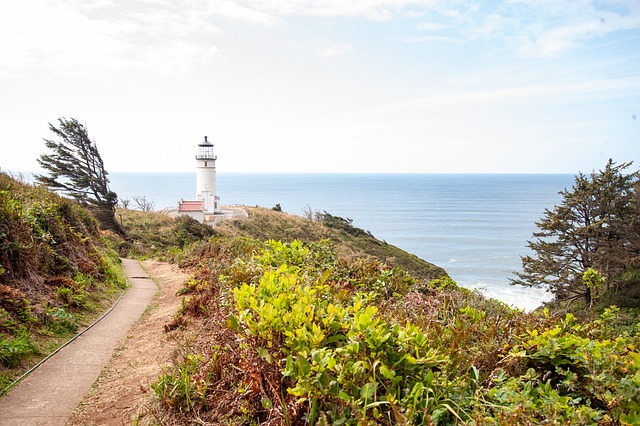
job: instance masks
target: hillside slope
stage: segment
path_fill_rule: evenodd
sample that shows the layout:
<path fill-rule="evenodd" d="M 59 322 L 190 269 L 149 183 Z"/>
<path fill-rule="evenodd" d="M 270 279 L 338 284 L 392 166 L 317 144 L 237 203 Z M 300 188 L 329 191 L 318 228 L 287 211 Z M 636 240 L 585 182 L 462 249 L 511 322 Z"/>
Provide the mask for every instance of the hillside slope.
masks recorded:
<path fill-rule="evenodd" d="M 211 237 L 190 243 L 187 230 L 198 231 L 198 225 L 183 218 L 177 223 L 160 215 L 144 217 L 144 227 L 129 222 L 129 233 L 142 239 L 133 246 L 173 259 L 194 272 L 179 294 L 187 296 L 172 321 L 164 326 L 178 339 L 171 363 L 151 386 L 157 398 L 148 415 L 135 420 L 140 424 L 206 424 L 314 425 L 319 424 L 409 424 L 440 425 L 469 424 L 580 424 L 625 425 L 640 422 L 640 337 L 635 323 L 616 307 L 604 309 L 600 316 L 580 322 L 572 315 L 521 312 L 457 286 L 442 269 L 373 238 L 344 219 L 325 214 L 311 220 L 261 208 L 249 208 L 249 218 L 224 222 L 209 232 Z M 142 241 L 154 240 L 153 249 Z"/>
<path fill-rule="evenodd" d="M 52 193 L 44 188 L 26 184 L 0 172 L 0 390 L 34 359 L 45 354 L 62 339 L 74 332 L 87 316 L 99 311 L 102 304 L 118 289 L 126 285 L 121 273 L 117 254 L 107 248 L 94 219 L 76 203 Z"/>
<path fill-rule="evenodd" d="M 222 222 L 214 228 L 201 224 L 187 217 L 174 219 L 159 213 L 146 213 L 130 210 L 118 210 L 122 216 L 124 227 L 133 241 L 133 246 L 121 241 L 121 246 L 124 254 L 143 256 L 154 256 L 165 259 L 181 255 L 180 250 L 197 241 L 213 236 L 222 238 L 242 237 L 265 241 L 270 239 L 290 242 L 296 239 L 309 242 L 331 240 L 337 255 L 345 258 L 368 257 L 375 258 L 390 266 L 397 266 L 410 273 L 416 278 L 428 280 L 448 276 L 444 269 L 392 245 L 378 239 L 369 233 L 352 225 L 350 221 L 327 213 L 319 214 L 312 220 L 299 216 L 260 207 L 245 207 L 249 218 L 237 218 Z"/>

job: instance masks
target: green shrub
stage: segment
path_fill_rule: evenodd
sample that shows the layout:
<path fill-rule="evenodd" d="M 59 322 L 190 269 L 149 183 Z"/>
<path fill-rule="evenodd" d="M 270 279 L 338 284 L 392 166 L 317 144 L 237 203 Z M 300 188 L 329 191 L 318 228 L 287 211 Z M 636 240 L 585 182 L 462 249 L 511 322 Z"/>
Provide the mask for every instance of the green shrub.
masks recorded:
<path fill-rule="evenodd" d="M 178 405 L 184 407 L 187 413 L 194 413 L 201 405 L 205 401 L 207 386 L 207 382 L 198 377 L 198 372 L 202 361 L 202 357 L 195 355 L 188 355 L 184 359 L 173 372 L 165 372 L 160 376 L 159 380 L 151 385 L 156 395 L 167 404 L 172 405 Z"/>
<path fill-rule="evenodd" d="M 640 410 L 640 354 L 637 349 L 640 345 L 640 328 L 633 336 L 626 333 L 610 337 L 609 324 L 615 321 L 618 309 L 613 307 L 604 312 L 598 320 L 586 325 L 577 324 L 574 315 L 567 314 L 566 318 L 556 325 L 542 331 L 530 330 L 527 338 L 512 348 L 509 357 L 521 360 L 537 378 L 534 382 L 531 378 L 529 387 L 546 386 L 575 405 L 577 409 L 566 411 L 570 413 L 585 414 L 589 410 L 594 412 L 588 415 L 596 419 L 603 418 L 607 421 L 617 421 Z M 543 391 L 552 396 L 551 391 L 544 387 Z"/>
<path fill-rule="evenodd" d="M 57 336 L 65 336 L 77 332 L 78 324 L 75 316 L 59 306 L 55 308 L 46 308 L 45 330 Z"/>
<path fill-rule="evenodd" d="M 22 358 L 35 352 L 35 348 L 28 338 L 23 336 L 15 336 L 17 337 L 7 339 L 3 338 L 0 338 L 0 362 L 4 367 L 11 368 L 16 367 Z"/>
<path fill-rule="evenodd" d="M 431 282 L 429 286 L 416 286 L 413 278 L 399 269 L 370 258 L 339 258 L 333 253 L 334 243 L 323 241 L 309 243 L 215 238 L 192 246 L 185 260 L 197 270 L 184 291 L 189 297 L 175 323 L 186 325 L 188 315 L 199 324 L 197 343 L 190 341 L 188 354 L 176 360 L 173 367 L 166 370 L 153 387 L 165 409 L 176 414 L 175 422 L 188 422 L 190 418 L 216 423 L 222 418 L 244 424 L 271 422 L 285 424 L 416 424 L 427 425 L 484 424 L 505 426 L 515 424 L 636 424 L 640 414 L 640 328 L 632 318 L 621 319 L 616 307 L 605 309 L 597 319 L 580 323 L 571 315 L 561 318 L 518 311 L 459 287 L 448 276 Z"/>
<path fill-rule="evenodd" d="M 448 357 L 438 354 L 422 331 L 414 325 L 389 324 L 378 315 L 378 309 L 369 303 L 377 297 L 375 287 L 366 293 L 355 292 L 355 297 L 345 304 L 333 297 L 331 288 L 327 283 L 332 271 L 328 270 L 320 276 L 305 276 L 302 260 L 309 256 L 309 249 L 299 242 L 288 244 L 269 242 L 267 250 L 259 257 L 268 268 L 256 286 L 244 284 L 233 290 L 237 315 L 230 318 L 230 323 L 244 338 L 253 340 L 259 349 L 259 354 L 269 362 L 276 362 L 289 386 L 286 391 L 309 405 L 308 421 L 311 425 L 321 416 L 339 424 L 355 424 L 392 418 L 394 422 L 409 421 L 416 424 L 440 423 L 463 416 L 467 416 L 452 391 L 460 384 L 441 372 L 448 365 Z M 384 278 L 392 277 L 393 272 L 387 272 Z M 283 266 L 273 269 L 279 262 Z"/>

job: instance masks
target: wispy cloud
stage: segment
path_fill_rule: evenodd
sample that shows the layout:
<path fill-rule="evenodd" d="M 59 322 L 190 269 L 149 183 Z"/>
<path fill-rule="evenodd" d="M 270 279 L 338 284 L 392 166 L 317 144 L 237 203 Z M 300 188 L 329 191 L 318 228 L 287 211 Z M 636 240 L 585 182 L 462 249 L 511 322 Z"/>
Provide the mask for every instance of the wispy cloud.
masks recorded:
<path fill-rule="evenodd" d="M 543 58 L 554 57 L 594 40 L 622 31 L 640 30 L 640 4 L 635 0 L 606 1 L 584 0 L 507 0 L 496 3 L 461 0 L 453 2 L 441 0 L 328 0 L 320 2 L 315 0 L 141 0 L 134 2 L 123 2 L 112 0 L 21 0 L 21 2 L 0 2 L 0 36 L 5 42 L 0 63 L 0 75 L 15 75 L 24 70 L 49 66 L 67 73 L 94 75 L 102 71 L 119 71 L 133 67 L 150 66 L 155 69 L 160 57 L 167 64 L 163 69 L 176 73 L 183 73 L 224 50 L 216 36 L 224 32 L 226 22 L 240 22 L 268 29 L 284 29 L 293 17 L 340 17 L 382 21 L 397 20 L 408 30 L 398 38 L 409 43 L 426 43 L 433 42 L 459 44 L 481 39 L 523 57 Z M 346 39 L 319 50 L 316 55 L 323 57 L 344 55 L 358 47 L 357 41 Z M 143 62 L 149 58 L 156 58 L 147 63 Z"/>
<path fill-rule="evenodd" d="M 135 68 L 144 68 L 166 75 L 186 73 L 203 61 L 218 54 L 221 50 L 212 37 L 222 32 L 217 21 L 223 19 L 246 22 L 267 27 L 280 25 L 281 20 L 276 16 L 244 6 L 237 2 L 229 0 L 219 0 L 208 2 L 149 0 L 137 2 L 115 2 L 108 0 L 50 0 L 46 2 L 35 0 L 23 0 L 12 4 L 0 3 L 0 36 L 4 41 L 13 40 L 4 46 L 0 63 L 0 76 L 18 75 L 24 71 L 36 67 L 79 77 L 97 79 L 106 73 L 114 72 Z"/>
<path fill-rule="evenodd" d="M 439 31 L 448 28 L 450 28 L 450 26 L 440 22 L 426 21 L 422 22 L 420 22 L 417 26 L 418 29 L 422 31 Z"/>
<path fill-rule="evenodd" d="M 583 81 L 570 84 L 548 82 L 547 83 L 500 87 L 495 89 L 469 90 L 439 94 L 415 100 L 375 106 L 349 116 L 349 117 L 364 116 L 385 116 L 391 114 L 402 114 L 414 111 L 434 109 L 438 111 L 451 106 L 460 107 L 469 106 L 479 110 L 486 107 L 497 105 L 530 104 L 534 101 L 541 105 L 550 105 L 575 102 L 586 97 L 592 98 L 609 99 L 619 97 L 627 97 L 630 91 L 637 92 L 640 88 L 640 80 L 630 77 L 621 79 L 608 79 Z"/>
<path fill-rule="evenodd" d="M 439 42 L 455 44 L 461 44 L 465 42 L 463 39 L 449 36 L 443 36 L 434 35 L 430 36 L 418 36 L 408 37 L 402 40 L 407 43 L 420 43 L 435 42 Z"/>
<path fill-rule="evenodd" d="M 324 48 L 318 52 L 317 56 L 323 58 L 342 56 L 349 54 L 352 50 L 352 45 L 345 43 L 334 43 Z"/>
<path fill-rule="evenodd" d="M 387 20 L 404 12 L 406 8 L 411 8 L 415 14 L 420 7 L 430 7 L 437 4 L 440 0 L 356 0 L 352 1 L 334 0 L 319 1 L 315 0 L 248 0 L 246 4 L 253 8 L 278 15 L 321 16 L 333 16 L 362 17 L 379 20 Z"/>
<path fill-rule="evenodd" d="M 128 44 L 118 37 L 118 27 L 102 22 L 97 22 L 74 10 L 58 7 L 49 3 L 39 4 L 33 1 L 25 0 L 0 7 L 0 38 L 5 40 L 0 67 L 0 72 L 6 75 L 15 74 L 32 67 L 52 67 L 77 73 L 81 68 L 85 70 L 96 67 L 103 63 L 102 58 L 107 57 L 116 58 L 126 54 L 129 48 Z M 110 62 L 110 70 L 120 69 L 126 65 L 124 59 Z"/>
<path fill-rule="evenodd" d="M 205 12 L 213 16 L 220 16 L 228 19 L 263 25 L 269 27 L 277 26 L 282 24 L 282 20 L 278 16 L 278 14 L 254 6 L 250 4 L 245 5 L 240 2 L 231 0 L 215 0 L 210 2 L 203 2 L 202 7 Z"/>
<path fill-rule="evenodd" d="M 556 0 L 541 0 L 537 1 L 521 0 L 511 0 L 505 2 L 495 13 L 489 16 L 475 29 L 475 33 L 489 37 L 501 37 L 515 47 L 520 56 L 526 57 L 543 58 L 554 57 L 579 46 L 595 38 L 599 38 L 615 32 L 640 29 L 640 4 L 634 1 L 608 2 Z"/>

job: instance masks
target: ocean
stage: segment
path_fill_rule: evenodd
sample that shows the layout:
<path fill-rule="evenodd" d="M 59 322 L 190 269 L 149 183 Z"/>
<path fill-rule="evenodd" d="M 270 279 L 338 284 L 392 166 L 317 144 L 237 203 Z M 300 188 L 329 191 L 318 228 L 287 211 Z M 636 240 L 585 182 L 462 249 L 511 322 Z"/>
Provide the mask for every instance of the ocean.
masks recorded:
<path fill-rule="evenodd" d="M 485 295 L 522 309 L 531 310 L 552 297 L 545 290 L 511 285 L 509 281 L 521 267 L 520 256 L 529 254 L 527 243 L 536 229 L 535 222 L 541 218 L 545 209 L 551 209 L 562 199 L 558 192 L 572 185 L 574 176 L 565 174 L 351 174 L 217 173 L 217 191 L 223 206 L 239 205 L 273 207 L 278 203 L 285 212 L 302 215 L 307 211 L 326 211 L 334 215 L 352 219 L 353 225 L 371 232 L 374 236 L 444 268 L 459 285 L 481 291 Z M 111 187 L 123 200 L 142 195 L 154 203 L 156 210 L 176 207 L 178 199 L 195 199 L 195 173 L 110 173 Z"/>

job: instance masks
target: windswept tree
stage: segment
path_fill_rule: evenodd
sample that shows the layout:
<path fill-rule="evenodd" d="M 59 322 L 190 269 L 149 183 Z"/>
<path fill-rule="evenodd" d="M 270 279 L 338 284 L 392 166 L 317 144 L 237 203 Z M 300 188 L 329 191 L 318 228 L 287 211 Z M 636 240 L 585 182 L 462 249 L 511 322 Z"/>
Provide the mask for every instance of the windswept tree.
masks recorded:
<path fill-rule="evenodd" d="M 80 123 L 74 118 L 58 118 L 58 128 L 49 122 L 49 127 L 58 140 L 44 139 L 46 146 L 51 152 L 40 156 L 38 163 L 49 172 L 48 175 L 35 175 L 36 180 L 52 190 L 74 199 L 81 204 L 90 208 L 103 228 L 125 235 L 124 230 L 115 218 L 115 211 L 118 201 L 117 194 L 110 190 L 108 175 L 94 140 L 90 139 L 86 126 Z"/>
<path fill-rule="evenodd" d="M 548 285 L 558 301 L 583 298 L 586 306 L 591 306 L 593 292 L 590 283 L 584 281 L 585 271 L 596 270 L 604 279 L 601 291 L 617 291 L 618 279 L 624 270 L 637 264 L 640 253 L 640 217 L 637 195 L 634 188 L 638 185 L 639 172 L 628 173 L 631 162 L 617 165 L 610 159 L 604 170 L 586 175 L 581 173 L 577 176 L 571 189 L 560 192 L 563 198 L 561 204 L 550 210 L 545 210 L 543 217 L 536 225 L 539 231 L 533 233 L 533 240 L 527 243 L 533 255 L 521 257 L 522 270 L 512 282 L 532 286 Z"/>

